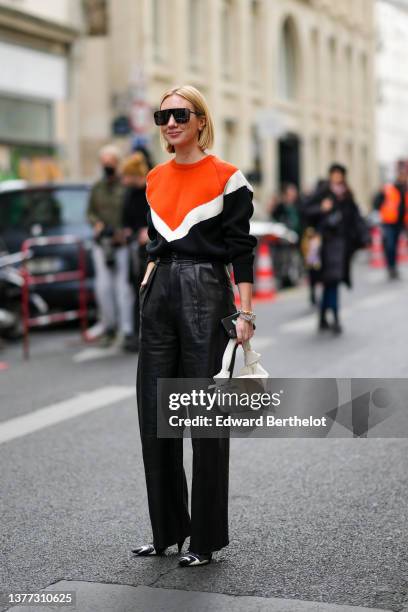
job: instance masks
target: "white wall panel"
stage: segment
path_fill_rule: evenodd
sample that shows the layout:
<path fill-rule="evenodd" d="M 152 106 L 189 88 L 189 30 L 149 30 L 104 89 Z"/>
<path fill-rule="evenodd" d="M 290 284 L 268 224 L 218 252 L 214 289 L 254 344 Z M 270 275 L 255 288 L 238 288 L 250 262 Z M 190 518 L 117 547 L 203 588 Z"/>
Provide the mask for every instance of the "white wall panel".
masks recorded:
<path fill-rule="evenodd" d="M 38 97 L 43 99 L 58 100 L 67 98 L 67 62 L 66 58 L 22 47 L 0 42 L 0 91 L 30 97 Z"/>

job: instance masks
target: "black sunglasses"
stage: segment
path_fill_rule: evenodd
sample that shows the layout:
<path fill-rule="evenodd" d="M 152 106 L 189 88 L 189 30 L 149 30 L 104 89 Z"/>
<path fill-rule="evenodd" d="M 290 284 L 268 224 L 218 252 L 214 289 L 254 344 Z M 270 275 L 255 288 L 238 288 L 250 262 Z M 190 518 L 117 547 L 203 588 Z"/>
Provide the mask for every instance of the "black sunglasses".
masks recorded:
<path fill-rule="evenodd" d="M 159 110 L 154 113 L 154 118 L 155 124 L 159 126 L 166 125 L 169 121 L 172 114 L 175 121 L 180 124 L 187 123 L 190 119 L 190 114 L 192 113 L 198 116 L 203 114 L 198 112 L 193 111 L 188 108 L 175 108 L 171 109 Z"/>

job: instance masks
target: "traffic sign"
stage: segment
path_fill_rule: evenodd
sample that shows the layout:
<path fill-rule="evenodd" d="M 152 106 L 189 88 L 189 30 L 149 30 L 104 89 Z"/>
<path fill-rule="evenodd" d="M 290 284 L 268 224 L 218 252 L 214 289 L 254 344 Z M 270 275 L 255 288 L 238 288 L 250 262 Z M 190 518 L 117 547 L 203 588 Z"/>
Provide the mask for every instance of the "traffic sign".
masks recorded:
<path fill-rule="evenodd" d="M 135 100 L 132 105 L 130 117 L 130 121 L 133 131 L 137 134 L 142 134 L 148 132 L 152 124 L 152 111 L 150 105 L 145 101 Z"/>

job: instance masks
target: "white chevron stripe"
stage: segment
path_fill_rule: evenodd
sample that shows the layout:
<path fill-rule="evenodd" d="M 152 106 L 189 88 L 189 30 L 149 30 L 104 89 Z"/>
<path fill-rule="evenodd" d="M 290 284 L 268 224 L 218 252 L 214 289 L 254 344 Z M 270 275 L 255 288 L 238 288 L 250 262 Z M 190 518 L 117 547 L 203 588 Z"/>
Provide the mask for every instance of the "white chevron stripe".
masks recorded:
<path fill-rule="evenodd" d="M 155 211 L 151 208 L 152 221 L 157 231 L 169 242 L 182 238 L 187 235 L 190 229 L 197 223 L 211 218 L 221 213 L 223 205 L 223 195 L 220 195 L 211 201 L 198 206 L 190 211 L 185 217 L 180 225 L 174 230 L 173 230 L 159 217 Z"/>
<path fill-rule="evenodd" d="M 169 242 L 180 239 L 186 236 L 192 227 L 196 224 L 202 221 L 207 220 L 221 213 L 223 206 L 223 196 L 230 194 L 244 186 L 245 186 L 252 192 L 253 188 L 239 169 L 229 179 L 222 194 L 218 196 L 211 201 L 200 205 L 191 210 L 184 218 L 180 225 L 173 231 L 154 210 L 151 206 L 151 216 L 153 224 L 156 230 Z"/>
<path fill-rule="evenodd" d="M 224 190 L 224 195 L 227 195 L 235 191 L 244 186 L 246 186 L 253 193 L 253 189 L 252 187 L 243 174 L 239 169 L 229 179 Z"/>

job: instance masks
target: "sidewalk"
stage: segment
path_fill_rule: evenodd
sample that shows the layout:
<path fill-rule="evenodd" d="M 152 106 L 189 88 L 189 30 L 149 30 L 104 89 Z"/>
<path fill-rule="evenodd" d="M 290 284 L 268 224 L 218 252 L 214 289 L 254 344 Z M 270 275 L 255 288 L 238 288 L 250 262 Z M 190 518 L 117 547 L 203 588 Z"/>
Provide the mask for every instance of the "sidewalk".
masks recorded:
<path fill-rule="evenodd" d="M 155 588 L 144 586 L 135 587 L 101 583 L 61 581 L 44 590 L 49 591 L 76 591 L 76 608 L 67 607 L 66 610 L 75 609 L 81 612 L 93 612 L 97 610 L 101 612 L 182 612 L 243 612 L 390 612 L 379 608 L 370 608 L 286 599 L 227 595 L 217 593 Z M 9 609 L 15 612 L 44 612 L 44 607 L 18 606 Z"/>

